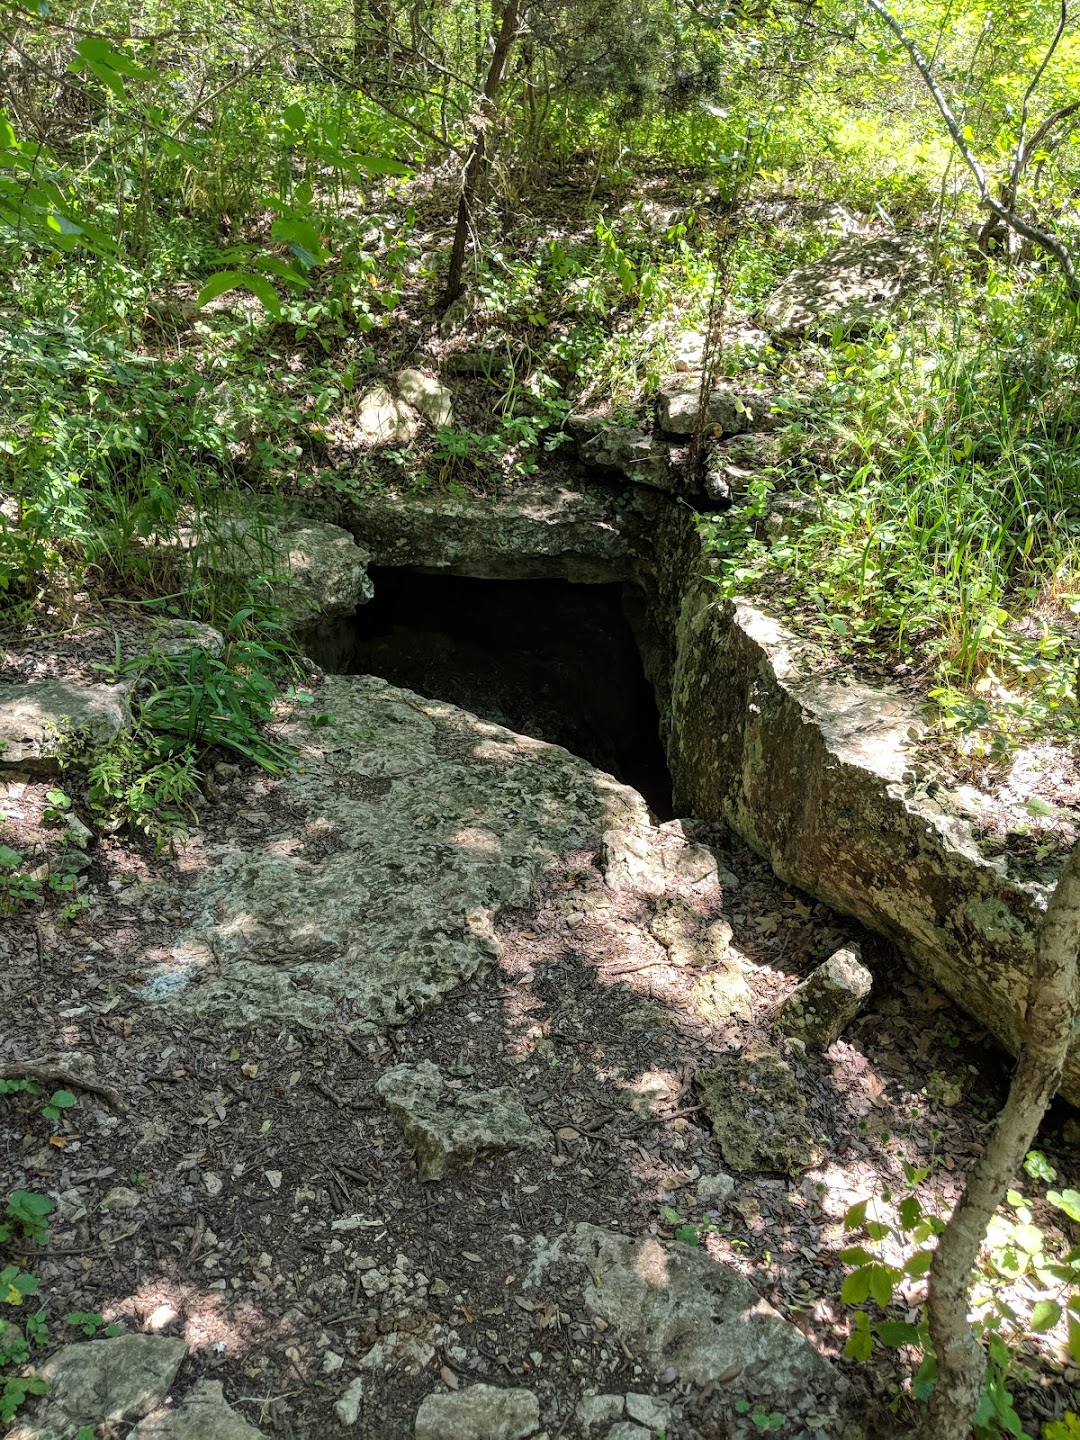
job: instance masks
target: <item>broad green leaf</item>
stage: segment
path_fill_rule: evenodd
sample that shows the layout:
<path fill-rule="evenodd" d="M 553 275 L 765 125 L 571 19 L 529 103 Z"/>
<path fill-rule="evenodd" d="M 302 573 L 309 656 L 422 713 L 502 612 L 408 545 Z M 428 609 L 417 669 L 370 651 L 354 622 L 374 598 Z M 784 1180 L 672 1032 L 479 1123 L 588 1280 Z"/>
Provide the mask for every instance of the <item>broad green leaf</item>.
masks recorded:
<path fill-rule="evenodd" d="M 1073 1189 L 1067 1189 L 1061 1192 L 1051 1191 L 1047 1193 L 1047 1200 L 1056 1207 L 1062 1210 L 1073 1220 L 1080 1222 L 1080 1191 Z"/>
<path fill-rule="evenodd" d="M 869 1281 L 870 1293 L 878 1305 L 883 1308 L 891 1301 L 898 1273 L 890 1267 L 883 1265 L 877 1264 L 869 1267 Z"/>
<path fill-rule="evenodd" d="M 906 1259 L 904 1266 L 904 1273 L 913 1278 L 920 1278 L 928 1273 L 931 1267 L 933 1259 L 933 1251 L 920 1251 Z"/>
<path fill-rule="evenodd" d="M 920 1343 L 920 1332 L 916 1326 L 905 1322 L 893 1321 L 884 1321 L 875 1327 L 877 1336 L 881 1343 L 890 1348 L 897 1348 L 907 1345 L 916 1345 Z"/>
<path fill-rule="evenodd" d="M 1061 1305 L 1052 1300 L 1043 1299 L 1037 1302 L 1032 1310 L 1030 1328 L 1037 1333 L 1053 1329 L 1057 1324 L 1063 1313 Z"/>
<path fill-rule="evenodd" d="M 377 175 L 385 175 L 406 176 L 412 173 L 410 167 L 384 157 L 365 155 L 356 155 L 352 157 L 354 164 L 358 165 L 370 174 Z"/>
<path fill-rule="evenodd" d="M 868 1201 L 864 1200 L 850 1207 L 845 1214 L 843 1223 L 845 1231 L 850 1231 L 864 1225 L 866 1216 Z"/>
<path fill-rule="evenodd" d="M 280 301 L 270 282 L 261 276 L 246 271 L 222 271 L 210 278 L 199 293 L 196 302 L 199 307 L 203 306 L 213 299 L 234 289 L 246 289 L 260 300 L 268 312 L 276 318 L 280 316 Z"/>
<path fill-rule="evenodd" d="M 873 1263 L 875 1257 L 862 1246 L 854 1246 L 842 1250 L 839 1255 L 840 1261 L 845 1264 L 855 1266 L 863 1266 Z"/>
<path fill-rule="evenodd" d="M 54 1092 L 50 1098 L 48 1104 L 59 1109 L 65 1109 L 73 1107 L 77 1104 L 77 1097 L 71 1092 L 67 1090 L 61 1089 Z"/>
<path fill-rule="evenodd" d="M 866 1265 L 854 1271 L 845 1278 L 841 1291 L 841 1298 L 844 1304 L 858 1304 L 863 1303 L 869 1298 L 871 1291 L 871 1272 L 874 1266 Z"/>

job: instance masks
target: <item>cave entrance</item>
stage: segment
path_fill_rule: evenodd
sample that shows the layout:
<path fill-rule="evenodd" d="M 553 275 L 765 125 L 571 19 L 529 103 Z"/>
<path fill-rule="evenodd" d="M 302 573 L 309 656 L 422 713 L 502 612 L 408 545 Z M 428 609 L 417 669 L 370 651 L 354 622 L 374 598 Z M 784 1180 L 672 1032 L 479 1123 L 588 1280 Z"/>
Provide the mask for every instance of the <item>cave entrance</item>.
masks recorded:
<path fill-rule="evenodd" d="M 375 597 L 349 618 L 323 627 L 305 643 L 314 660 L 329 672 L 375 675 L 430 698 L 448 702 L 515 731 L 565 747 L 639 791 L 659 821 L 672 818 L 672 783 L 659 737 L 659 716 L 627 615 L 628 586 L 617 584 L 580 584 L 559 580 L 494 580 L 459 577 L 395 567 L 370 570 Z"/>

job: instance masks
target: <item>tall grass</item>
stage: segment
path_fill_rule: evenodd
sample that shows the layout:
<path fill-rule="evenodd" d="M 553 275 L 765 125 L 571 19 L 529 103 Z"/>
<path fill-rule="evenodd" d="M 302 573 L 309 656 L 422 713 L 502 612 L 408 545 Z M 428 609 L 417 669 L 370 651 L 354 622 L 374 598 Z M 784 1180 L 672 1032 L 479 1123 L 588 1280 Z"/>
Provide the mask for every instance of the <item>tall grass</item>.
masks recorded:
<path fill-rule="evenodd" d="M 1077 373 L 1078 323 L 1051 280 L 1018 283 L 998 276 L 983 296 L 857 342 L 838 343 L 820 352 L 819 384 L 793 431 L 799 442 L 789 473 L 791 484 L 819 500 L 819 517 L 796 534 L 768 544 L 751 526 L 769 502 L 765 486 L 733 536 L 715 528 L 727 587 L 773 592 L 804 608 L 833 644 L 856 655 L 903 664 L 930 679 L 945 727 L 979 732 L 979 744 L 996 753 L 1032 729 L 1080 729 L 1074 694 L 1080 602 L 1080 386 Z"/>

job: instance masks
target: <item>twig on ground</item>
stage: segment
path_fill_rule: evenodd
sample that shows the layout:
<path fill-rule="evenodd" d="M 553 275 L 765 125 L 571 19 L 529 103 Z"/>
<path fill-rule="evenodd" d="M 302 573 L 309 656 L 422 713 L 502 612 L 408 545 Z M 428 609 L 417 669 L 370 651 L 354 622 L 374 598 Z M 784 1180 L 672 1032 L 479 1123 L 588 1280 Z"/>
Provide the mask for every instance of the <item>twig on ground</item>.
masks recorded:
<path fill-rule="evenodd" d="M 52 1059 L 11 1062 L 0 1064 L 0 1079 L 12 1079 L 27 1078 L 96 1095 L 102 1098 L 116 1114 L 123 1116 L 128 1113 L 128 1107 L 114 1088 L 77 1075 L 63 1068 Z"/>

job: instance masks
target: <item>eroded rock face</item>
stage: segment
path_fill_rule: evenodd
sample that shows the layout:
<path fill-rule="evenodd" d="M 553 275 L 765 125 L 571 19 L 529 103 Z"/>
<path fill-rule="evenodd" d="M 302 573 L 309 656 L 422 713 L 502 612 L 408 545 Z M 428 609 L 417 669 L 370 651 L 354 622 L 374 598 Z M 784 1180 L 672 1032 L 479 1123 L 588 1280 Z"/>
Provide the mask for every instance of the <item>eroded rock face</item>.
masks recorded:
<path fill-rule="evenodd" d="M 278 582 L 276 597 L 292 627 L 301 628 L 319 618 L 350 614 L 374 593 L 366 572 L 370 558 L 346 529 L 319 520 L 300 517 L 280 520 L 266 516 L 222 515 L 203 520 L 198 527 L 181 531 L 176 548 L 182 563 L 214 576 L 245 577 L 268 575 Z"/>
<path fill-rule="evenodd" d="M 780 1316 L 733 1269 L 713 1261 L 700 1250 L 675 1244 L 670 1250 L 651 1238 L 639 1240 L 580 1223 L 570 1239 L 567 1257 L 586 1268 L 585 1304 L 618 1328 L 619 1336 L 654 1374 L 673 1368 L 679 1377 L 699 1387 L 723 1380 L 753 1399 L 774 1400 L 791 1416 L 793 1399 L 797 1408 L 836 1417 L 844 1400 L 843 1381 L 794 1326 Z M 651 1397 L 626 1397 L 631 1420 L 653 1416 Z M 855 1440 L 862 1430 L 846 1421 L 851 1428 L 825 1430 Z M 599 1423 L 601 1406 L 589 1412 L 590 1423 Z"/>
<path fill-rule="evenodd" d="M 738 1173 L 765 1171 L 786 1173 L 794 1177 L 822 1159 L 807 1119 L 805 1102 L 792 1070 L 778 1053 L 763 1045 L 754 1045 L 739 1053 L 721 1057 L 713 1068 L 699 1073 L 695 1082 L 705 1111 L 727 1164 Z"/>
<path fill-rule="evenodd" d="M 886 688 L 812 673 L 822 657 L 756 608 L 742 601 L 718 601 L 707 582 L 692 580 L 674 607 L 673 671 L 663 718 L 678 812 L 725 822 L 771 864 L 777 874 L 896 942 L 917 971 L 988 1028 L 1014 1054 L 1019 1048 L 1034 957 L 1035 935 L 1051 886 L 1010 878 L 1007 860 L 982 853 L 970 827 L 943 792 L 934 798 L 908 784 L 909 750 L 924 726 L 906 698 Z M 1061 1086 L 1065 1097 L 1080 1104 L 1080 1045 L 1074 1043 Z"/>
<path fill-rule="evenodd" d="M 415 438 L 419 428 L 416 411 L 402 398 L 395 396 L 385 385 L 377 385 L 363 394 L 357 404 L 355 438 L 368 446 L 377 447 L 395 444 L 409 444 Z"/>
<path fill-rule="evenodd" d="M 298 746 L 299 768 L 271 785 L 272 797 L 242 839 L 210 847 L 204 868 L 192 872 L 188 901 L 196 918 L 174 947 L 174 960 L 149 977 L 144 993 L 192 1012 L 221 1014 L 233 1025 L 272 1019 L 318 1023 L 342 1004 L 351 1018 L 377 1026 L 401 1024 L 489 965 L 498 953 L 492 922 L 503 907 L 527 905 L 548 866 L 567 850 L 596 846 L 606 828 L 648 825 L 646 807 L 638 794 L 556 746 L 527 738 L 369 677 L 332 677 L 319 691 L 318 708 L 331 722 L 313 726 L 310 707 L 297 706 L 283 726 L 283 738 Z"/>
<path fill-rule="evenodd" d="M 19 685 L 0 684 L 0 767 L 17 767 L 22 770 L 56 773 L 62 751 L 74 755 L 73 745 L 100 746 L 128 725 L 131 681 L 115 685 L 87 685 L 51 679 Z"/>
<path fill-rule="evenodd" d="M 824 964 L 815 969 L 786 999 L 777 1017 L 777 1027 L 814 1049 L 823 1050 L 836 1041 L 864 1004 L 871 991 L 872 977 L 855 948 L 837 950 Z"/>
<path fill-rule="evenodd" d="M 333 513 L 379 566 L 418 566 L 486 579 L 556 578 L 583 583 L 601 583 L 637 578 L 650 553 L 653 511 L 660 498 L 647 491 L 638 491 L 629 503 L 618 504 L 611 494 L 598 490 L 582 492 L 549 485 L 518 489 L 498 500 L 476 496 L 378 495 L 351 499 Z"/>
<path fill-rule="evenodd" d="M 449 1089 L 438 1067 L 428 1060 L 414 1065 L 401 1064 L 385 1072 L 375 1086 L 416 1153 L 420 1180 L 436 1180 L 487 1155 L 518 1148 L 536 1148 L 546 1143 L 546 1133 L 531 1122 L 516 1091 L 509 1087 L 473 1092 Z"/>
<path fill-rule="evenodd" d="M 505 1389 L 485 1384 L 477 1384 L 459 1392 L 428 1395 L 420 1406 L 415 1423 L 415 1440 L 485 1440 L 527 1440 L 539 1430 L 539 1402 L 531 1391 L 524 1389 Z"/>
<path fill-rule="evenodd" d="M 398 389 L 403 400 L 422 416 L 438 427 L 451 424 L 453 410 L 452 395 L 449 389 L 436 379 L 416 369 L 406 369 L 399 372 L 397 379 Z"/>
<path fill-rule="evenodd" d="M 859 334 L 898 300 L 928 286 L 930 266 L 926 250 L 910 236 L 889 236 L 846 243 L 818 262 L 797 268 L 779 286 L 764 309 L 763 322 L 770 331 L 788 338 L 838 328 L 849 334 Z"/>
<path fill-rule="evenodd" d="M 669 446 L 647 431 L 633 426 L 614 424 L 599 416 L 577 415 L 568 419 L 567 428 L 577 441 L 580 459 L 586 466 L 617 475 L 631 483 L 646 485 L 662 491 L 675 492 L 680 488 L 677 476 L 672 467 Z"/>

